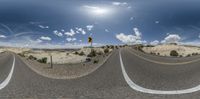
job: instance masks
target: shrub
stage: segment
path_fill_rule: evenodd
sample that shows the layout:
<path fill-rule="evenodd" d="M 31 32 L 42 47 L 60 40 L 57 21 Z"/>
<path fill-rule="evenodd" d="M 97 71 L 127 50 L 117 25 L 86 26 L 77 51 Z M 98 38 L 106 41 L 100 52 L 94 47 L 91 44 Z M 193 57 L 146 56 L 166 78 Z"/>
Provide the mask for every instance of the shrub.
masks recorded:
<path fill-rule="evenodd" d="M 104 54 L 100 51 L 96 53 L 98 54 L 96 55 L 100 55 Z"/>
<path fill-rule="evenodd" d="M 104 47 L 106 46 L 101 46 L 102 49 L 106 48 Z"/>
<path fill-rule="evenodd" d="M 37 60 L 37 58 L 32 55 L 31 54 L 28 58 L 28 59 L 33 60 Z"/>
<path fill-rule="evenodd" d="M 93 63 L 95 64 L 99 62 L 99 60 L 94 60 Z"/>
<path fill-rule="evenodd" d="M 109 47 L 112 49 L 114 49 L 114 46 L 112 45 Z"/>
<path fill-rule="evenodd" d="M 47 57 L 43 57 L 42 59 L 37 60 L 38 62 L 43 63 L 47 63 Z"/>
<path fill-rule="evenodd" d="M 181 54 L 179 57 L 183 57 Z"/>
<path fill-rule="evenodd" d="M 155 47 L 152 45 L 146 45 L 146 47 Z"/>
<path fill-rule="evenodd" d="M 86 54 L 82 51 L 78 54 L 81 56 L 85 55 Z"/>
<path fill-rule="evenodd" d="M 116 46 L 114 47 L 117 49 L 120 47 Z"/>
<path fill-rule="evenodd" d="M 150 54 L 155 55 L 156 55 L 156 53 L 150 52 Z"/>
<path fill-rule="evenodd" d="M 86 58 L 86 62 L 90 62 L 91 60 L 91 58 Z"/>
<path fill-rule="evenodd" d="M 105 54 L 109 52 L 109 49 L 107 48 L 103 50 L 105 51 L 104 52 Z"/>
<path fill-rule="evenodd" d="M 25 57 L 25 55 L 21 53 L 18 53 L 19 56 L 24 57 Z"/>
<path fill-rule="evenodd" d="M 91 52 L 86 56 L 89 57 L 95 57 L 96 55 L 96 51 L 92 49 Z"/>
<path fill-rule="evenodd" d="M 179 55 L 177 51 L 176 50 L 172 50 L 170 53 L 170 56 L 178 56 Z"/>
<path fill-rule="evenodd" d="M 110 46 L 108 45 L 106 45 L 106 48 L 110 48 Z"/>
<path fill-rule="evenodd" d="M 192 55 L 190 54 L 189 54 L 185 57 L 190 57 Z"/>
<path fill-rule="evenodd" d="M 77 51 L 73 54 L 78 55 L 79 53 Z"/>
<path fill-rule="evenodd" d="M 157 55 L 160 55 L 160 53 L 157 53 Z"/>
<path fill-rule="evenodd" d="M 192 53 L 192 55 L 198 55 L 198 53 Z"/>

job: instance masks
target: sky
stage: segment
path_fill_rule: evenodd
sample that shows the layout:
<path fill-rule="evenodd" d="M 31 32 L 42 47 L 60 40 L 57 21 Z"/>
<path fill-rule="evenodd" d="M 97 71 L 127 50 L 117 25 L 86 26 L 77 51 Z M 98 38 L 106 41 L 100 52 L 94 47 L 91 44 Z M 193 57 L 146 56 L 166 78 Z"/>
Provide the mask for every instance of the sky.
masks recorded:
<path fill-rule="evenodd" d="M 39 48 L 76 48 L 90 45 L 87 41 L 88 37 L 92 36 L 93 40 L 94 46 L 99 46 L 109 44 L 150 44 L 154 45 L 166 43 L 175 43 L 196 45 L 200 45 L 200 11 L 199 0 L 0 0 L 0 46 L 26 47 Z"/>

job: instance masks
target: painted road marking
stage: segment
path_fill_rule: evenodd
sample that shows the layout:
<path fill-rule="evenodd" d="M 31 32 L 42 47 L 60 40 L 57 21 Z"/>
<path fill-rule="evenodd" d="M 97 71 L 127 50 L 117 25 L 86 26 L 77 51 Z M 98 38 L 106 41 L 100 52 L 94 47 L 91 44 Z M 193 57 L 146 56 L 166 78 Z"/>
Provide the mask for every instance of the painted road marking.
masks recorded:
<path fill-rule="evenodd" d="M 0 84 L 0 90 L 6 87 L 10 81 L 12 77 L 14 69 L 15 63 L 15 56 L 12 57 L 14 57 L 12 67 L 10 72 L 6 79 Z"/>
<path fill-rule="evenodd" d="M 177 63 L 179 62 L 175 63 L 161 62 L 153 60 L 140 56 L 129 50 L 128 49 L 129 52 L 140 58 L 149 62 L 156 63 L 157 64 L 170 65 L 182 65 L 196 62 L 200 61 L 200 59 L 198 59 L 190 61 L 185 62 L 181 62 Z"/>
<path fill-rule="evenodd" d="M 192 88 L 181 90 L 176 90 L 168 91 L 158 90 L 148 89 L 140 86 L 136 84 L 131 80 L 126 72 L 125 68 L 124 67 L 123 61 L 121 55 L 121 51 L 120 49 L 119 54 L 120 62 L 123 75 L 125 79 L 125 80 L 130 87 L 134 90 L 144 93 L 153 94 L 165 94 L 169 95 L 178 94 L 183 94 L 192 93 L 200 90 L 200 85 L 197 86 Z"/>

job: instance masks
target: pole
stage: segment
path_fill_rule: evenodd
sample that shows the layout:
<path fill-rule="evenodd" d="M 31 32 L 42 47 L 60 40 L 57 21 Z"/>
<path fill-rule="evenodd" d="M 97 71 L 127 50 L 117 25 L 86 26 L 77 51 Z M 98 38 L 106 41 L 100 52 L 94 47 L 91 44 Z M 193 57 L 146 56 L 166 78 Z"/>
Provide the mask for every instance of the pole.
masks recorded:
<path fill-rule="evenodd" d="M 52 69 L 53 67 L 52 56 L 51 54 L 50 56 L 50 65 Z"/>
<path fill-rule="evenodd" d="M 91 49 L 92 47 L 92 42 L 94 41 L 91 41 Z"/>

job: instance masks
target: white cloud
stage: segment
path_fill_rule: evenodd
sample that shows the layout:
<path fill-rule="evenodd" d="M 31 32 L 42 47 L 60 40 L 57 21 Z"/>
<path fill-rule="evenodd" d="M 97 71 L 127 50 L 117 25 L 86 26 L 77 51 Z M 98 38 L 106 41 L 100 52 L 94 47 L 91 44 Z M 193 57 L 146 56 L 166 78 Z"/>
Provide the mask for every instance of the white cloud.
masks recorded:
<path fill-rule="evenodd" d="M 178 34 L 170 34 L 166 37 L 165 38 L 165 39 L 160 42 L 162 43 L 180 43 L 178 42 L 182 39 L 181 38 Z"/>
<path fill-rule="evenodd" d="M 84 6 L 83 7 L 94 10 L 101 9 L 99 7 L 86 5 Z"/>
<path fill-rule="evenodd" d="M 75 38 L 66 38 L 66 40 L 69 42 L 78 40 Z"/>
<path fill-rule="evenodd" d="M 130 21 L 132 21 L 134 18 L 135 17 L 130 17 Z"/>
<path fill-rule="evenodd" d="M 7 38 L 7 36 L 3 35 L 0 34 L 0 38 Z"/>
<path fill-rule="evenodd" d="M 157 40 L 155 40 L 149 43 L 152 45 L 158 45 L 160 42 Z"/>
<path fill-rule="evenodd" d="M 43 41 L 41 39 L 37 39 L 36 41 L 37 43 L 41 43 Z"/>
<path fill-rule="evenodd" d="M 123 33 L 118 34 L 117 33 L 116 38 L 124 43 L 138 44 L 145 43 L 146 43 L 146 41 L 142 41 L 141 38 L 142 35 L 141 32 L 139 32 L 138 28 L 133 28 L 135 35 L 126 35 Z"/>
<path fill-rule="evenodd" d="M 65 32 L 64 34 L 68 36 L 74 36 L 76 34 L 74 30 L 72 29 L 70 29 L 70 32 Z"/>
<path fill-rule="evenodd" d="M 161 23 L 159 21 L 155 21 L 156 24 Z"/>
<path fill-rule="evenodd" d="M 123 33 L 119 33 L 121 34 L 117 34 L 116 37 L 116 38 L 124 43 L 131 43 L 136 42 L 136 36 L 132 35 L 126 35 Z"/>
<path fill-rule="evenodd" d="M 93 29 L 94 25 L 87 25 L 86 27 L 88 31 L 91 31 Z"/>
<path fill-rule="evenodd" d="M 49 37 L 45 36 L 41 36 L 40 39 L 43 40 L 50 41 L 53 40 Z"/>
<path fill-rule="evenodd" d="M 44 29 L 48 29 L 49 27 L 49 26 L 37 25 L 41 28 Z"/>
<path fill-rule="evenodd" d="M 200 33 L 198 37 L 200 38 Z"/>
<path fill-rule="evenodd" d="M 133 8 L 126 2 L 112 2 L 112 5 L 121 7 L 125 7 L 129 9 Z"/>
<path fill-rule="evenodd" d="M 128 4 L 127 2 L 112 2 L 113 5 L 118 6 L 124 6 Z"/>
<path fill-rule="evenodd" d="M 195 41 L 184 42 L 180 42 L 181 45 L 187 45 L 200 46 L 200 41 L 198 40 L 193 40 Z"/>
<path fill-rule="evenodd" d="M 81 28 L 76 27 L 76 31 L 77 29 L 76 33 L 82 33 L 84 36 L 86 34 L 85 30 Z"/>
<path fill-rule="evenodd" d="M 60 37 L 64 36 L 63 35 L 62 33 L 57 31 L 56 29 L 55 31 L 53 31 L 54 34 Z"/>
<path fill-rule="evenodd" d="M 105 32 L 109 32 L 109 30 L 107 29 L 105 29 Z"/>
<path fill-rule="evenodd" d="M 63 29 L 60 30 L 63 32 L 65 32 L 65 30 Z"/>
<path fill-rule="evenodd" d="M 139 37 L 143 36 L 142 35 L 140 31 L 139 32 L 138 28 L 133 28 L 134 31 L 136 36 Z"/>

